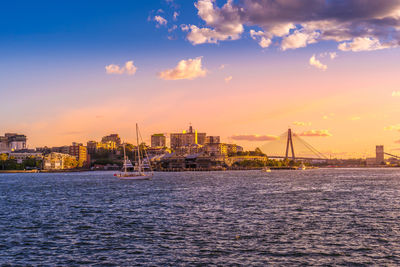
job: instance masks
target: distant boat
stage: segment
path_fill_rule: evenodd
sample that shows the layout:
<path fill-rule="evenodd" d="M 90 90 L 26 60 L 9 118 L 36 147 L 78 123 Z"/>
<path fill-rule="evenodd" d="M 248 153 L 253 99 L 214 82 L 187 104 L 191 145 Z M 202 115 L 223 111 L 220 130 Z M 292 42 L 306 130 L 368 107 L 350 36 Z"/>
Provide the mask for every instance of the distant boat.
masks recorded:
<path fill-rule="evenodd" d="M 298 170 L 306 170 L 307 169 L 305 165 L 302 163 L 298 168 Z"/>
<path fill-rule="evenodd" d="M 269 172 L 267 173 L 271 172 L 271 169 L 268 167 L 264 167 L 262 170 L 262 172 Z"/>
<path fill-rule="evenodd" d="M 153 177 L 153 173 L 150 161 L 147 154 L 146 150 L 143 151 L 146 157 L 147 162 L 148 162 L 147 166 L 150 170 L 149 172 L 145 172 L 144 164 L 143 159 L 143 152 L 141 152 L 139 141 L 139 136 L 140 132 L 137 124 L 136 125 L 137 148 L 137 159 L 134 166 L 131 162 L 126 155 L 126 151 L 125 144 L 123 146 L 124 153 L 124 157 L 123 170 L 119 173 L 113 175 L 122 180 L 149 180 Z"/>

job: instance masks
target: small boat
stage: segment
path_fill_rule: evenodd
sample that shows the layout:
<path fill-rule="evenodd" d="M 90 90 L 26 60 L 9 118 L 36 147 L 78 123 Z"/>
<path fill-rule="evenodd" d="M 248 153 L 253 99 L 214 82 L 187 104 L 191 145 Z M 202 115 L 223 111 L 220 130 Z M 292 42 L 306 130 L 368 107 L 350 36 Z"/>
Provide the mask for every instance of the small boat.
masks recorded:
<path fill-rule="evenodd" d="M 298 170 L 306 170 L 307 169 L 305 165 L 302 163 L 298 168 Z"/>
<path fill-rule="evenodd" d="M 271 169 L 268 167 L 264 167 L 262 170 L 262 172 L 271 172 Z"/>
<path fill-rule="evenodd" d="M 148 180 L 152 179 L 153 175 L 153 173 L 150 162 L 146 150 L 144 150 L 144 151 L 146 158 L 148 164 L 147 165 L 150 170 L 150 172 L 145 172 L 144 163 L 142 159 L 143 153 L 141 153 L 141 151 L 139 143 L 139 136 L 140 134 L 137 123 L 136 125 L 137 147 L 137 160 L 135 164 L 137 166 L 133 166 L 133 165 L 126 155 L 125 143 L 124 145 L 123 143 L 124 155 L 124 160 L 123 169 L 124 170 L 119 173 L 113 175 L 122 180 Z"/>

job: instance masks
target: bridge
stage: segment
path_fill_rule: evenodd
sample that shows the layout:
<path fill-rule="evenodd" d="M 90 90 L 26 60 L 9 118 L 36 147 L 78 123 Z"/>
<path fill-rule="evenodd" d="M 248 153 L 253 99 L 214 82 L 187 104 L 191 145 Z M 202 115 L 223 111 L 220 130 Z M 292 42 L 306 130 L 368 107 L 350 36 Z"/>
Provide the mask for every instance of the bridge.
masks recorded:
<path fill-rule="evenodd" d="M 275 159 L 280 159 L 289 160 L 287 159 L 296 160 L 312 161 L 321 160 L 328 160 L 328 158 L 308 143 L 295 133 L 289 128 L 286 132 L 282 134 L 275 140 L 269 142 L 262 146 L 261 149 L 263 153 L 267 154 L 268 158 Z"/>
<path fill-rule="evenodd" d="M 384 154 L 390 156 L 394 158 L 400 159 L 400 156 L 398 156 L 388 153 L 384 152 Z"/>

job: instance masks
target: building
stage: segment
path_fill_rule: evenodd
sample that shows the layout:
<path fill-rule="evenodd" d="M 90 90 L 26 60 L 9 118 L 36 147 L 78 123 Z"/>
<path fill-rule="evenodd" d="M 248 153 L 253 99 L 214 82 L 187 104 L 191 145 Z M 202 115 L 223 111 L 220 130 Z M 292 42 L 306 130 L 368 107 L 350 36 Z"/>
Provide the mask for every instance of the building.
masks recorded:
<path fill-rule="evenodd" d="M 80 143 L 76 143 L 74 142 L 69 148 L 69 152 L 68 154 L 75 157 L 78 162 L 78 166 L 81 167 L 87 165 L 88 161 L 88 157 L 87 148 Z"/>
<path fill-rule="evenodd" d="M 43 160 L 43 169 L 46 170 L 58 170 L 74 168 L 75 166 L 76 160 L 73 156 L 66 154 L 54 152 L 52 152 L 44 157 Z"/>
<path fill-rule="evenodd" d="M 14 158 L 17 162 L 19 164 L 23 163 L 23 161 L 29 158 L 34 158 L 38 160 L 44 159 L 43 158 L 43 154 L 39 152 L 34 151 L 30 151 L 26 150 L 27 151 L 23 151 L 13 152 L 9 153 L 9 157 L 10 157 Z"/>
<path fill-rule="evenodd" d="M 105 141 L 107 142 L 103 142 L 97 143 L 96 149 L 99 150 L 99 149 L 110 150 L 116 150 L 117 148 L 117 146 L 119 146 L 116 142 L 112 141 Z"/>
<path fill-rule="evenodd" d="M 121 144 L 121 140 L 118 134 L 111 134 L 107 136 L 102 137 L 101 143 L 105 143 L 110 142 L 110 141 L 115 143 L 118 148 Z"/>
<path fill-rule="evenodd" d="M 151 137 L 151 146 L 152 148 L 161 147 L 166 147 L 166 138 L 164 134 L 153 134 Z"/>
<path fill-rule="evenodd" d="M 113 141 L 100 142 L 92 141 L 88 141 L 87 144 L 87 153 L 90 155 L 94 155 L 97 151 L 101 149 L 106 150 L 113 150 L 113 151 L 117 149 L 117 144 Z"/>
<path fill-rule="evenodd" d="M 97 150 L 97 146 L 98 142 L 94 141 L 88 141 L 87 144 L 87 152 L 89 155 L 93 155 L 95 154 Z"/>
<path fill-rule="evenodd" d="M 63 146 L 59 147 L 53 147 L 51 148 L 51 152 L 66 154 L 69 154 L 69 150 L 70 146 Z"/>
<path fill-rule="evenodd" d="M 377 145 L 376 148 L 376 164 L 381 165 L 385 164 L 384 155 L 384 146 L 382 145 Z"/>
<path fill-rule="evenodd" d="M 374 166 L 378 163 L 377 162 L 376 158 L 366 158 L 366 166 Z"/>
<path fill-rule="evenodd" d="M 206 136 L 205 143 L 206 144 L 216 144 L 220 143 L 220 136 Z"/>
<path fill-rule="evenodd" d="M 198 133 L 197 131 L 193 130 L 192 126 L 190 126 L 188 131 L 183 131 L 183 133 L 172 133 L 170 137 L 171 149 L 176 149 L 181 147 L 185 147 L 197 145 L 204 145 L 206 140 L 206 133 Z"/>
<path fill-rule="evenodd" d="M 228 145 L 223 143 L 209 143 L 204 146 L 205 150 L 209 155 L 214 156 L 227 156 L 228 154 Z"/>
<path fill-rule="evenodd" d="M 27 138 L 25 135 L 14 133 L 7 133 L 3 136 L 0 136 L 0 152 L 8 152 L 25 149 L 27 148 Z"/>

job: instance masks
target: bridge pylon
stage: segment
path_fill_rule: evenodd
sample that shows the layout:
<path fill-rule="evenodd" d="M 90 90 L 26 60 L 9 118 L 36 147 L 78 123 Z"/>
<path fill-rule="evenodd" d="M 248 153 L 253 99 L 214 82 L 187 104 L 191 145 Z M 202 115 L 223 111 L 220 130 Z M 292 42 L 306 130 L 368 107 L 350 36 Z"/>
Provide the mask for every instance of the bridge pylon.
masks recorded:
<path fill-rule="evenodd" d="M 288 132 L 287 139 L 286 150 L 285 159 L 286 161 L 289 157 L 289 148 L 290 146 L 292 157 L 292 159 L 295 160 L 295 156 L 293 142 L 292 135 L 292 131 L 289 127 Z"/>

